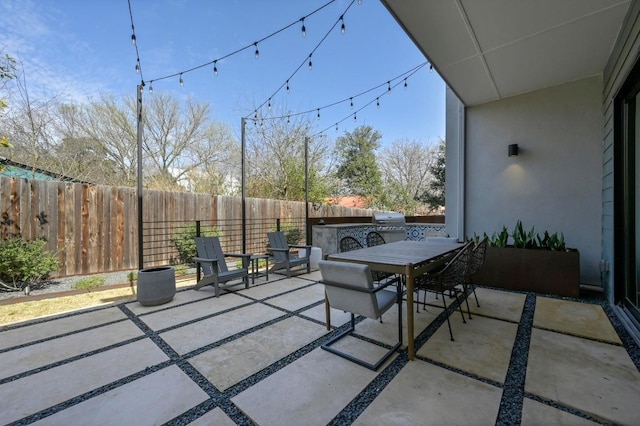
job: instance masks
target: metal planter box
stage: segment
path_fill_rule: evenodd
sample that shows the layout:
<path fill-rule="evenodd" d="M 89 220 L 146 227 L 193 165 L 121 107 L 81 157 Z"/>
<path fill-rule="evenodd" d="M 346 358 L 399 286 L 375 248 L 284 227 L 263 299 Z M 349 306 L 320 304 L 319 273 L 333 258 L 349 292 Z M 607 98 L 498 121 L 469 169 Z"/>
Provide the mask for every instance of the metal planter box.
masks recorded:
<path fill-rule="evenodd" d="M 571 297 L 579 297 L 580 287 L 580 258 L 577 249 L 565 252 L 507 247 L 487 247 L 485 262 L 481 270 L 472 276 L 473 282 L 477 284 L 502 288 Z"/>

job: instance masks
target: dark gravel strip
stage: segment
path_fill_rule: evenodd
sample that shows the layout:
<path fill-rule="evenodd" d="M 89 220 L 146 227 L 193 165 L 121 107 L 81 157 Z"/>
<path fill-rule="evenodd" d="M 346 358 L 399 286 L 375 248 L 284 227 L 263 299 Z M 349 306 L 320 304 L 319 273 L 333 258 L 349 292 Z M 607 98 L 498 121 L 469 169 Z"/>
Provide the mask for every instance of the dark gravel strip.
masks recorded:
<path fill-rule="evenodd" d="M 604 300 L 601 305 L 622 342 L 624 347 L 632 360 L 638 371 L 640 371 L 640 348 L 615 312 L 611 305 Z"/>
<path fill-rule="evenodd" d="M 612 423 L 601 420 L 581 411 L 575 409 L 571 407 L 560 404 L 556 401 L 550 400 L 528 392 L 524 392 L 524 397 L 534 400 L 538 402 L 555 408 L 582 418 L 599 424 L 603 424 L 607 425 Z"/>
<path fill-rule="evenodd" d="M 65 333 L 50 336 L 42 339 L 36 340 L 0 350 L 0 354 L 14 350 L 53 340 L 88 331 L 117 323 L 126 321 L 126 319 L 121 319 L 98 324 L 93 326 L 80 329 Z"/>
<path fill-rule="evenodd" d="M 525 381 L 532 327 L 535 309 L 536 299 L 534 294 L 528 293 L 526 297 L 523 310 L 517 332 L 504 385 L 503 393 L 498 414 L 496 421 L 496 425 L 503 426 L 521 424 Z"/>
<path fill-rule="evenodd" d="M 408 362 L 408 351 L 402 350 L 396 358 L 383 370 L 351 401 L 328 423 L 328 425 L 335 426 L 352 424 L 379 395 Z"/>
<path fill-rule="evenodd" d="M 144 339 L 147 336 L 139 336 L 110 345 L 84 353 L 59 361 L 46 365 L 2 379 L 0 381 L 0 385 L 1 385 L 20 379 L 60 366 L 94 355 Z"/>
<path fill-rule="evenodd" d="M 61 411 L 72 407 L 80 403 L 132 382 L 141 378 L 170 366 L 174 363 L 171 360 L 145 368 L 139 372 L 117 380 L 113 382 L 72 398 L 56 405 L 52 406 L 14 422 L 9 425 L 25 425 L 30 424 Z"/>

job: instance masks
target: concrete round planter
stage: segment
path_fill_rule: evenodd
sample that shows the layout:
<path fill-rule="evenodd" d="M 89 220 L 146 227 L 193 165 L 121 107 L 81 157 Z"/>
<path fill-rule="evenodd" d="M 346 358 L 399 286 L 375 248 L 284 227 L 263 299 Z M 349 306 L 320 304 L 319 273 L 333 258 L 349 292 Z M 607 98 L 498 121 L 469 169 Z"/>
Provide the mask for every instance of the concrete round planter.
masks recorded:
<path fill-rule="evenodd" d="M 173 266 L 161 266 L 159 267 L 147 268 L 139 270 L 137 280 L 137 299 L 139 303 L 145 306 L 150 306 L 159 305 L 171 301 L 175 295 L 176 290 L 175 272 Z"/>

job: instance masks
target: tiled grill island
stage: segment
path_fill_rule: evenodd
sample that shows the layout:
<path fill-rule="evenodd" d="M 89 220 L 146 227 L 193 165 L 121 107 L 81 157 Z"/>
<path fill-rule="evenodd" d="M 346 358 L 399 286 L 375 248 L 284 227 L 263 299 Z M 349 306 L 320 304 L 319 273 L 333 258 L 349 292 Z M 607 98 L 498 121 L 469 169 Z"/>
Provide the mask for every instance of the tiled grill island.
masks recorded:
<path fill-rule="evenodd" d="M 347 224 L 314 225 L 312 230 L 313 246 L 321 247 L 323 257 L 338 252 L 339 241 L 346 236 L 351 236 L 358 240 L 362 245 L 366 247 L 366 237 L 369 232 L 376 231 L 376 226 L 370 223 L 351 223 Z M 424 240 L 428 236 L 441 236 L 445 234 L 445 224 L 441 223 L 406 223 L 406 239 L 416 241 Z"/>

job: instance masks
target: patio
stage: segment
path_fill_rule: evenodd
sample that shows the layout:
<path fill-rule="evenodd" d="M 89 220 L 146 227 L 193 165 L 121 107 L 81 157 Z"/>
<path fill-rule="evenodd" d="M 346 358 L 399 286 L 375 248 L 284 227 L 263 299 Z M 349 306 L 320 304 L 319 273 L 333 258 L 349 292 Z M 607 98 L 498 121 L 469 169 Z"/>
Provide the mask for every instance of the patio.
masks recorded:
<path fill-rule="evenodd" d="M 179 291 L 171 303 L 149 308 L 132 301 L 7 327 L 0 334 L 0 423 L 5 424 L 231 424 L 288 425 L 361 424 L 636 424 L 640 416 L 640 351 L 605 302 L 594 300 L 569 300 L 483 288 L 478 289 L 481 308 L 471 303 L 473 318 L 464 325 L 457 311 L 451 317 L 455 341 L 451 343 L 440 302 L 431 298 L 428 308 L 416 314 L 417 361 L 409 362 L 405 351 L 395 356 L 376 373 L 322 350 L 320 346 L 330 335 L 324 326 L 324 292 L 318 271 L 288 279 L 274 273 L 266 284 L 263 277 L 247 290 L 240 286 L 216 299 L 210 286 L 196 292 L 190 288 Z M 392 310 L 384 316 L 384 323 L 365 319 L 355 327 L 361 338 L 344 338 L 342 349 L 374 356 L 385 349 L 373 341 L 391 345 L 397 333 L 397 317 Z M 349 314 L 333 310 L 332 322 L 336 327 L 347 323 Z"/>

